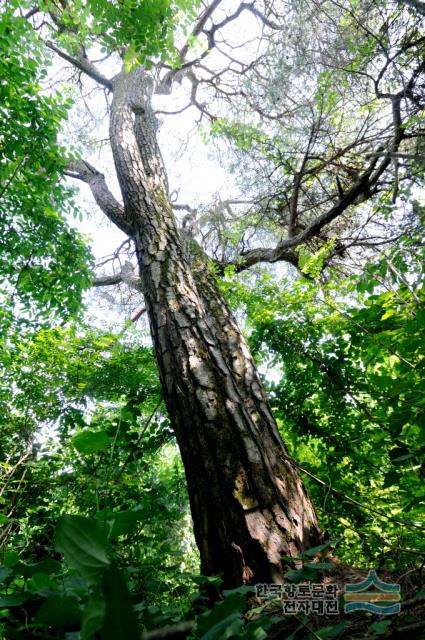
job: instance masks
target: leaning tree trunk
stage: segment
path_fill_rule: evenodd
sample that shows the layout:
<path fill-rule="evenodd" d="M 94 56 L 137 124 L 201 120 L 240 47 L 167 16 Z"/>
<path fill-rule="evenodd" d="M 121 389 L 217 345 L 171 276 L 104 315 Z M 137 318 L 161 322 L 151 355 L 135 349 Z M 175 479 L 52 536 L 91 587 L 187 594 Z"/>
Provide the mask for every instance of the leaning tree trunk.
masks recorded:
<path fill-rule="evenodd" d="M 156 124 L 151 105 L 152 82 L 141 68 L 129 74 L 122 73 L 115 79 L 110 134 L 116 168 L 123 196 L 126 221 L 133 230 L 153 341 L 166 403 L 180 449 L 185 469 L 196 540 L 200 551 L 202 572 L 207 575 L 222 574 L 227 587 L 249 582 L 282 581 L 282 555 L 295 556 L 321 540 L 315 513 L 302 482 L 283 445 L 248 348 L 234 319 L 218 290 L 202 253 L 188 261 L 185 247 L 176 226 L 167 193 L 166 175 L 156 140 Z"/>

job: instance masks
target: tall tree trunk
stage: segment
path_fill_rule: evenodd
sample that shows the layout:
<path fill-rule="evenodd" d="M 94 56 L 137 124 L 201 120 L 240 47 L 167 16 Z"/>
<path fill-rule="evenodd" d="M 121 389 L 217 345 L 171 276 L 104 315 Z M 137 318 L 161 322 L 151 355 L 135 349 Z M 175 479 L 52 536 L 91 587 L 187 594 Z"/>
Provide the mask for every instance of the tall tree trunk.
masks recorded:
<path fill-rule="evenodd" d="M 181 452 L 186 474 L 196 540 L 201 553 L 202 571 L 205 575 L 222 574 L 227 587 L 249 582 L 282 581 L 282 555 L 294 556 L 321 540 L 313 507 L 280 437 L 248 348 L 231 313 L 217 288 L 202 251 L 192 254 L 189 266 L 186 246 L 177 229 L 167 194 L 167 180 L 156 138 L 156 124 L 151 105 L 151 80 L 141 68 L 129 74 L 122 73 L 115 79 L 110 134 L 116 168 L 123 196 L 126 220 L 133 230 L 153 341 L 166 403 Z"/>

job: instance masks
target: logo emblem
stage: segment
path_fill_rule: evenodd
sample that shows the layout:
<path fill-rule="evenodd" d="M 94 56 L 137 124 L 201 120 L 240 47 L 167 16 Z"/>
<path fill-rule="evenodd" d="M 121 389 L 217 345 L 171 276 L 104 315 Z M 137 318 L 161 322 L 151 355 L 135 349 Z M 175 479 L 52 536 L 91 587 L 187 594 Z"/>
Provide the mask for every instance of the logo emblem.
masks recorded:
<path fill-rule="evenodd" d="M 344 590 L 344 597 L 345 603 L 343 612 L 348 613 L 354 611 L 364 610 L 381 615 L 388 615 L 395 614 L 400 612 L 400 584 L 388 584 L 379 579 L 375 571 L 371 570 L 366 578 L 362 582 L 353 584 L 346 584 Z"/>

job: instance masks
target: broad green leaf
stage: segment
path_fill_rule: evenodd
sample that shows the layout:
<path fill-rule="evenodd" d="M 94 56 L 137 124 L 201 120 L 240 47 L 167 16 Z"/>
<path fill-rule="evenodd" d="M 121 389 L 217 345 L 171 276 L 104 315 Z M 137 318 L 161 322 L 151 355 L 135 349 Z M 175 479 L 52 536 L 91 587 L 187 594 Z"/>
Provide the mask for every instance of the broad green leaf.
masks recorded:
<path fill-rule="evenodd" d="M 373 636 L 376 636 L 385 635 L 389 626 L 392 624 L 392 620 L 381 620 L 375 622 L 368 627 L 368 631 L 372 633 Z"/>
<path fill-rule="evenodd" d="M 243 621 L 238 613 L 232 613 L 215 624 L 204 634 L 200 636 L 201 640 L 225 640 L 238 635 L 243 629 L 244 624 Z"/>
<path fill-rule="evenodd" d="M 335 546 L 338 544 L 339 540 L 332 540 L 334 541 L 329 541 L 323 544 L 311 548 L 307 550 L 302 553 L 302 557 L 311 557 L 316 555 L 320 553 L 325 550 Z"/>
<path fill-rule="evenodd" d="M 0 565 L 0 582 L 3 582 L 4 579 L 10 576 L 13 572 L 11 568 Z"/>
<path fill-rule="evenodd" d="M 58 596 L 60 595 L 47 598 L 42 605 L 36 614 L 35 619 L 35 623 L 56 627 L 72 625 L 77 623 L 80 621 L 82 611 L 77 599 L 70 596 Z"/>
<path fill-rule="evenodd" d="M 12 567 L 18 563 L 19 561 L 19 555 L 17 552 L 13 551 L 7 551 L 4 555 L 3 560 L 3 564 L 8 567 Z"/>
<path fill-rule="evenodd" d="M 147 518 L 147 516 L 143 509 L 138 510 L 130 510 L 119 512 L 111 512 L 106 511 L 96 513 L 96 518 L 101 525 L 105 526 L 109 537 L 113 538 L 118 536 L 127 534 L 134 530 L 141 521 Z"/>
<path fill-rule="evenodd" d="M 140 640 L 140 631 L 132 605 L 131 597 L 125 580 L 122 573 L 115 564 L 111 564 L 105 571 L 103 577 L 103 591 L 105 603 L 105 615 L 102 636 L 103 640 Z"/>
<path fill-rule="evenodd" d="M 51 586 L 51 580 L 47 573 L 35 572 L 27 584 L 27 588 L 33 592 L 42 592 L 47 589 Z"/>
<path fill-rule="evenodd" d="M 101 451 L 104 451 L 111 444 L 112 440 L 104 431 L 88 431 L 88 430 L 79 433 L 72 438 L 72 444 L 82 455 L 87 455 Z"/>
<path fill-rule="evenodd" d="M 47 558 L 39 562 L 32 564 L 28 564 L 21 562 L 14 566 L 14 574 L 21 575 L 26 577 L 30 577 L 36 574 L 42 573 L 47 575 L 58 574 L 62 571 L 62 567 L 61 563 L 56 560 L 52 558 Z"/>
<path fill-rule="evenodd" d="M 330 562 L 318 562 L 316 563 L 306 563 L 305 562 L 304 567 L 312 569 L 318 571 L 330 570 L 334 568 L 335 567 L 334 563 Z"/>
<path fill-rule="evenodd" d="M 64 555 L 68 564 L 75 569 L 90 583 L 96 583 L 101 579 L 102 573 L 110 564 L 110 549 L 104 533 L 96 522 L 80 516 L 68 515 L 60 518 L 55 533 L 55 548 Z"/>
<path fill-rule="evenodd" d="M 0 607 L 8 608 L 11 607 L 19 606 L 28 600 L 29 595 L 21 594 L 11 594 L 9 595 L 0 595 Z"/>
<path fill-rule="evenodd" d="M 316 580 L 319 570 L 313 569 L 310 567 L 303 567 L 302 569 L 296 570 L 290 570 L 285 573 L 285 577 L 291 582 L 297 583 L 310 580 Z"/>
<path fill-rule="evenodd" d="M 104 598 L 98 595 L 89 598 L 84 608 L 82 617 L 81 636 L 81 640 L 94 640 L 98 631 L 102 628 L 104 622 L 105 612 L 105 602 Z"/>
<path fill-rule="evenodd" d="M 212 609 L 198 616 L 196 623 L 196 632 L 204 640 L 219 640 L 220 637 L 227 638 L 233 633 L 239 632 L 242 627 L 241 613 L 246 607 L 246 598 L 243 594 L 237 593 L 233 593 L 222 601 L 215 604 Z"/>
<path fill-rule="evenodd" d="M 317 631 L 317 635 L 321 638 L 334 638 L 341 634 L 346 628 L 349 622 L 343 622 L 335 625 L 328 626 L 322 628 Z"/>

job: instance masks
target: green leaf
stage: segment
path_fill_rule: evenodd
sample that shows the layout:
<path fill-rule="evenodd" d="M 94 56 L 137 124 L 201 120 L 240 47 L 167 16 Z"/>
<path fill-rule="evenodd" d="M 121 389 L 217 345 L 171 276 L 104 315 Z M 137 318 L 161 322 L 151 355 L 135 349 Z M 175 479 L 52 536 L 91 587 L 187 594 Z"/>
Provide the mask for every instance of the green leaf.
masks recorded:
<path fill-rule="evenodd" d="M 255 590 L 255 586 L 245 585 L 241 585 L 241 586 L 231 589 L 227 590 L 223 590 L 223 595 L 226 597 L 234 593 L 246 595 L 250 593 L 255 593 L 256 589 Z"/>
<path fill-rule="evenodd" d="M 304 566 L 305 567 L 313 569 L 316 571 L 321 571 L 330 570 L 334 568 L 335 567 L 334 563 L 330 562 L 317 563 L 313 562 L 315 563 L 305 563 Z"/>
<path fill-rule="evenodd" d="M 3 582 L 5 578 L 9 577 L 13 572 L 11 568 L 0 565 L 0 582 Z"/>
<path fill-rule="evenodd" d="M 19 555 L 17 552 L 13 551 L 7 551 L 4 556 L 3 560 L 3 564 L 8 567 L 12 567 L 18 563 L 19 561 Z"/>
<path fill-rule="evenodd" d="M 38 563 L 30 564 L 19 562 L 14 568 L 14 573 L 26 577 L 30 577 L 36 574 L 42 573 L 47 575 L 58 574 L 61 572 L 62 568 L 61 563 L 51 558 L 46 558 Z"/>
<path fill-rule="evenodd" d="M 71 596 L 53 596 L 46 599 L 38 611 L 35 617 L 35 622 L 41 624 L 58 627 L 72 625 L 78 623 L 81 618 L 81 608 L 76 598 Z"/>
<path fill-rule="evenodd" d="M 98 631 L 102 628 L 105 615 L 105 602 L 103 598 L 97 595 L 98 596 L 93 596 L 88 600 L 83 612 L 81 631 L 81 640 L 94 640 Z"/>
<path fill-rule="evenodd" d="M 237 637 L 242 638 L 245 640 L 264 640 L 269 637 L 268 631 L 273 625 L 277 620 L 273 618 L 263 616 L 257 620 L 248 622 L 242 633 Z M 278 618 L 279 623 L 282 618 Z"/>
<path fill-rule="evenodd" d="M 242 631 L 244 624 L 239 614 L 235 613 L 231 613 L 230 615 L 218 622 L 213 626 L 204 634 L 200 636 L 201 640 L 225 640 L 234 636 Z"/>
<path fill-rule="evenodd" d="M 374 636 L 378 636 L 383 635 L 386 633 L 388 627 L 392 624 L 392 620 L 382 620 L 374 622 L 371 626 L 368 627 L 368 631 L 371 632 Z"/>
<path fill-rule="evenodd" d="M 334 541 L 329 541 L 326 543 L 311 548 L 307 550 L 302 553 L 302 557 L 310 557 L 314 556 L 331 547 L 333 547 L 337 545 L 339 541 L 340 540 L 332 540 Z"/>
<path fill-rule="evenodd" d="M 110 565 L 110 558 L 109 560 L 110 549 L 105 535 L 96 522 L 80 516 L 67 515 L 60 519 L 56 528 L 55 535 L 55 546 L 56 550 L 62 553 L 69 565 L 75 569 L 90 583 L 94 583 L 98 582 L 104 569 Z"/>
<path fill-rule="evenodd" d="M 140 632 L 135 614 L 132 606 L 130 594 L 126 583 L 122 574 L 118 569 L 116 565 L 112 564 L 105 570 L 103 578 L 103 590 L 105 602 L 105 614 L 104 625 L 102 635 L 103 640 L 140 640 Z"/>
<path fill-rule="evenodd" d="M 35 573 L 27 584 L 27 589 L 33 592 L 42 592 L 50 587 L 51 583 L 50 577 L 45 573 L 38 572 L 40 573 Z"/>
<path fill-rule="evenodd" d="M 9 607 L 19 606 L 28 600 L 28 596 L 24 594 L 12 594 L 10 595 L 0 595 L 0 607 L 10 608 Z"/>
<path fill-rule="evenodd" d="M 207 576 L 199 575 L 201 576 L 193 575 L 192 580 L 195 584 L 202 585 L 214 586 L 218 591 L 220 587 L 223 584 L 223 580 L 221 576 Z"/>
<path fill-rule="evenodd" d="M 102 431 L 93 432 L 88 430 L 79 433 L 72 438 L 72 444 L 81 454 L 86 455 L 105 450 L 112 443 L 112 438 Z"/>
<path fill-rule="evenodd" d="M 96 513 L 96 519 L 101 523 L 106 523 L 109 527 L 108 531 L 109 537 L 113 538 L 127 534 L 136 528 L 140 521 L 147 518 L 147 516 L 143 509 L 138 510 L 128 510 L 120 512 L 108 512 L 107 510 Z"/>
<path fill-rule="evenodd" d="M 347 622 L 343 622 L 338 624 L 324 627 L 317 631 L 317 635 L 321 638 L 334 638 L 344 631 L 348 624 Z"/>
<path fill-rule="evenodd" d="M 244 595 L 239 593 L 233 593 L 222 601 L 215 604 L 212 609 L 198 616 L 196 623 L 196 633 L 203 640 L 218 640 L 228 638 L 233 634 L 237 633 L 243 628 L 243 622 L 241 617 L 241 613 L 246 607 L 246 599 Z"/>

